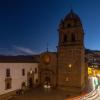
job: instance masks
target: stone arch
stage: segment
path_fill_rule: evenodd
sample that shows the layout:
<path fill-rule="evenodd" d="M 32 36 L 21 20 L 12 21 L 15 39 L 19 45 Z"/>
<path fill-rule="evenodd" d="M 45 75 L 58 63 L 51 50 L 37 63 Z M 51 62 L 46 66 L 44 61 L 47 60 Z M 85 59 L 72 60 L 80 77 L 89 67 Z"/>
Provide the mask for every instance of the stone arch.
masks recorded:
<path fill-rule="evenodd" d="M 48 69 L 45 69 L 41 71 L 40 74 L 40 85 L 43 86 L 46 84 L 50 84 L 53 88 L 55 85 L 55 79 L 54 72 L 53 71 Z"/>

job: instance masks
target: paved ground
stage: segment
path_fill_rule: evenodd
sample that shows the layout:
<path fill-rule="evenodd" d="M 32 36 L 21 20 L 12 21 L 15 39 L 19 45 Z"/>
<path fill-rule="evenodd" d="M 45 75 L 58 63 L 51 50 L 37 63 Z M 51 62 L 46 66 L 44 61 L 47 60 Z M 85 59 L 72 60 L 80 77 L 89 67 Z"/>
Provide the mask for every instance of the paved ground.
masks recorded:
<path fill-rule="evenodd" d="M 13 100 L 64 100 L 66 96 L 66 93 L 64 91 L 58 90 L 49 90 L 45 89 L 41 88 L 43 89 L 39 88 L 35 88 L 37 89 L 32 89 L 28 91 L 24 94 L 20 96 L 18 96 L 14 98 L 10 99 Z"/>
<path fill-rule="evenodd" d="M 12 100 L 65 100 L 65 98 L 67 95 L 65 91 L 58 90 L 52 89 L 37 88 L 35 88 L 30 90 L 29 90 L 22 95 L 18 96 L 14 97 L 16 98 L 9 99 Z M 87 91 L 89 92 L 93 90 L 93 87 L 91 81 L 92 83 L 91 79 L 92 81 L 92 78 L 89 79 L 88 90 Z M 82 96 L 83 95 L 85 94 L 83 92 L 83 94 L 79 96 L 78 98 Z M 72 100 L 71 97 L 70 100 Z M 86 92 L 85 93 L 86 95 Z"/>

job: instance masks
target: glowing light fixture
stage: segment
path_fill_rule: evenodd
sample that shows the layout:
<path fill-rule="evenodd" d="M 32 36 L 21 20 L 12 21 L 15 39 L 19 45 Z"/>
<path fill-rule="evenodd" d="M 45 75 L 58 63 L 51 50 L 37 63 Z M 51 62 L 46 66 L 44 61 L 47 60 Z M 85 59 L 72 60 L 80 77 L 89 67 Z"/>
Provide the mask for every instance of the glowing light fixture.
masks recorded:
<path fill-rule="evenodd" d="M 69 64 L 69 68 L 73 67 L 71 66 L 73 65 Z"/>
<path fill-rule="evenodd" d="M 31 68 L 30 73 L 31 75 L 33 72 Z"/>
<path fill-rule="evenodd" d="M 65 81 L 69 81 L 69 78 L 67 76 Z"/>

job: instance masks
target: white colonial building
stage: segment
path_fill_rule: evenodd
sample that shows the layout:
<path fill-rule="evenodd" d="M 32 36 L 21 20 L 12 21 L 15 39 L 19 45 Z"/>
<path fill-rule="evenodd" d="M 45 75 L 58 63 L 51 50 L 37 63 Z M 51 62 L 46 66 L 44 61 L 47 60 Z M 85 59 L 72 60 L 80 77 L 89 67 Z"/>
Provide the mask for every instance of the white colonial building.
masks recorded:
<path fill-rule="evenodd" d="M 5 94 L 10 93 L 19 89 L 22 89 L 24 87 L 30 87 L 28 88 L 36 86 L 38 83 L 38 63 L 34 57 L 32 56 L 0 56 L 0 95 L 1 95 Z"/>

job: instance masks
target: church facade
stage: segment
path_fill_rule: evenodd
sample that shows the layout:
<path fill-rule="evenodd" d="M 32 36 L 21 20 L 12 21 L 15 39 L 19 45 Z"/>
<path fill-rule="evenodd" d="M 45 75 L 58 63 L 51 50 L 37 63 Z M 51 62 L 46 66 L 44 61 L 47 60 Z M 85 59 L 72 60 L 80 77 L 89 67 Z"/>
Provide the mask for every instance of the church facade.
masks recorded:
<path fill-rule="evenodd" d="M 70 11 L 66 17 L 62 20 L 61 21 L 59 25 L 58 31 L 59 39 L 57 47 L 57 52 L 49 52 L 48 50 L 40 55 L 39 64 L 39 81 L 40 85 L 44 86 L 45 85 L 50 85 L 51 87 L 58 88 L 66 90 L 69 94 L 81 93 L 85 88 L 86 87 L 87 75 L 87 67 L 85 63 L 85 56 L 84 39 L 84 32 L 82 24 L 80 19 L 78 15 L 72 11 Z"/>

